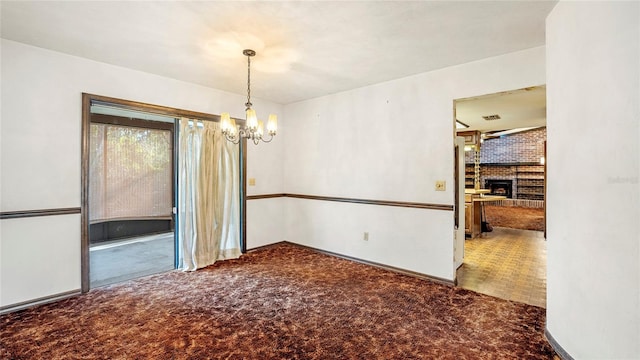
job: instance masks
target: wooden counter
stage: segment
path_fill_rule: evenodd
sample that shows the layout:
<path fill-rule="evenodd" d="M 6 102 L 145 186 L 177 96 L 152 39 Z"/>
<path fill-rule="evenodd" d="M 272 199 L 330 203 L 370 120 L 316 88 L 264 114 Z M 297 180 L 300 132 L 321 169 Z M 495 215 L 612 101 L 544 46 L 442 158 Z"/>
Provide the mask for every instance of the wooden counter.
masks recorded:
<path fill-rule="evenodd" d="M 490 192 L 490 190 L 484 189 L 465 189 L 465 234 L 472 238 L 474 238 L 482 233 L 482 207 L 485 202 L 502 200 L 507 198 L 503 196 L 485 195 Z"/>
<path fill-rule="evenodd" d="M 481 195 L 483 196 L 473 198 L 473 201 L 476 202 L 482 202 L 497 201 L 506 199 L 506 197 L 505 196 L 487 195 Z"/>
<path fill-rule="evenodd" d="M 478 195 L 490 193 L 490 190 L 486 189 L 474 189 L 466 188 L 465 190 L 465 194 Z"/>

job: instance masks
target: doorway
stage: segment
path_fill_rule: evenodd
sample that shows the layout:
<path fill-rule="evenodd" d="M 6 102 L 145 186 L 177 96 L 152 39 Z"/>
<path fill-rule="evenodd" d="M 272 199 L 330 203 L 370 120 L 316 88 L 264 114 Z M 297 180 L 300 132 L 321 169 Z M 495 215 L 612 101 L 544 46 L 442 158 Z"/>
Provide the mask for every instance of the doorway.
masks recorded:
<path fill-rule="evenodd" d="M 168 117 L 150 116 L 133 111 L 120 109 L 102 105 L 92 105 L 90 113 L 89 146 L 89 200 L 89 260 L 90 288 L 97 287 L 174 269 L 176 248 L 174 212 L 175 186 L 175 119 Z"/>
<path fill-rule="evenodd" d="M 81 289 L 83 293 L 88 292 L 91 286 L 90 265 L 91 254 L 90 233 L 90 178 L 89 174 L 90 164 L 90 149 L 92 109 L 97 113 L 101 113 L 100 108 L 108 108 L 106 115 L 120 116 L 125 118 L 136 117 L 155 124 L 166 122 L 175 127 L 175 119 L 183 118 L 196 119 L 220 123 L 220 115 L 215 115 L 193 111 L 162 106 L 85 93 L 82 93 L 82 135 L 81 182 L 82 186 L 81 194 Z M 246 253 L 246 139 L 239 143 L 238 154 L 238 164 L 239 176 L 237 180 L 239 187 L 239 216 L 238 235 L 241 253 Z M 171 215 L 174 232 L 180 230 L 176 218 L 179 209 L 172 208 Z M 178 164 L 177 151 L 173 151 L 173 164 Z M 155 239 L 143 239 L 143 241 L 131 240 L 131 243 L 139 244 Z M 172 186 L 174 186 L 173 195 L 177 187 L 177 182 L 175 176 Z M 175 255 L 172 268 L 176 267 L 178 260 Z M 172 139 L 174 145 L 178 143 L 177 136 Z M 161 232 L 150 236 L 162 236 Z M 176 244 L 174 240 L 173 247 L 175 253 Z M 174 195 L 172 200 L 175 205 L 176 200 Z M 240 123 L 244 120 L 235 119 Z M 133 112 L 136 116 L 129 116 Z M 117 121 L 128 121 L 121 119 Z M 177 135 L 176 130 L 173 135 Z M 153 229 L 157 229 L 154 224 Z M 108 244 L 103 244 L 108 248 Z M 123 112 L 127 114 L 123 116 Z"/>
<path fill-rule="evenodd" d="M 465 205 L 468 220 L 464 245 L 464 259 L 456 274 L 457 284 L 464 288 L 509 300 L 522 302 L 542 307 L 546 307 L 546 242 L 544 238 L 544 198 L 546 123 L 546 86 L 528 88 L 458 100 L 454 101 L 456 133 L 465 137 L 464 168 L 459 171 L 458 183 L 465 188 Z"/>

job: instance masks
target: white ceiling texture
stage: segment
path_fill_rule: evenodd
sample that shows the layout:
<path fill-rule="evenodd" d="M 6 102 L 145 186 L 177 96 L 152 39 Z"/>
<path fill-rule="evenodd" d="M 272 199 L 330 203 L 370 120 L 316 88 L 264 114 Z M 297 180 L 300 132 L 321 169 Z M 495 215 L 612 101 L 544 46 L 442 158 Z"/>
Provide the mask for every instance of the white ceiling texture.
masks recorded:
<path fill-rule="evenodd" d="M 252 60 L 252 96 L 285 104 L 516 51 L 544 45 L 545 18 L 557 1 L 233 1 L 4 1 L 0 3 L 1 34 L 3 38 L 86 58 L 240 94 L 246 94 L 246 58 L 242 54 L 242 49 L 251 48 L 258 53 Z"/>

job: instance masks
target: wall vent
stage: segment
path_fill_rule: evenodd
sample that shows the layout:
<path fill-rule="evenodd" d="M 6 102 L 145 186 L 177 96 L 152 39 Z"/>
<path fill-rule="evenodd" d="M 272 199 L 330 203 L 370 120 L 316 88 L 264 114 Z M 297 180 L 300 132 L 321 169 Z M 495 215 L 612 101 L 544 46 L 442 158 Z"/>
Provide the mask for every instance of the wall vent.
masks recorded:
<path fill-rule="evenodd" d="M 484 120 L 489 121 L 501 119 L 501 117 L 497 114 L 492 115 L 482 116 Z"/>

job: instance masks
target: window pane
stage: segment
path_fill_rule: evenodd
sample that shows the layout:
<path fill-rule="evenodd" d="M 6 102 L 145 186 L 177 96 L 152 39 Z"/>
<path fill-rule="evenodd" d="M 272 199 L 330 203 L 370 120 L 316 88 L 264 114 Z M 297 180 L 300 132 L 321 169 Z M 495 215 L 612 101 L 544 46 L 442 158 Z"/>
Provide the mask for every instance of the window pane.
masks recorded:
<path fill-rule="evenodd" d="M 90 148 L 90 171 L 89 198 L 90 210 L 89 217 L 91 222 L 119 219 L 133 219 L 170 217 L 172 212 L 172 164 L 171 131 L 93 123 L 91 127 Z"/>

